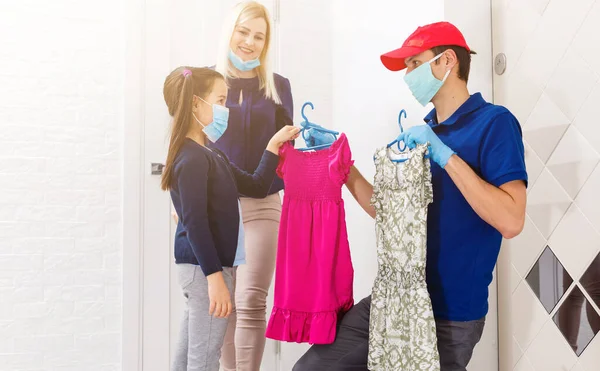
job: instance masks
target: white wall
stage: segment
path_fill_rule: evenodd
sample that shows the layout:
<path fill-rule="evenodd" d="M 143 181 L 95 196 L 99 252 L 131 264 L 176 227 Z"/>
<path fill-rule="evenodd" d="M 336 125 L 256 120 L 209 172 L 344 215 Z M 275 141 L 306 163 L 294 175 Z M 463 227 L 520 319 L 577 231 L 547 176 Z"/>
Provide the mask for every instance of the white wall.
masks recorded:
<path fill-rule="evenodd" d="M 120 0 L 109 0 L 100 2 L 59 0 L 49 1 L 3 1 L 0 22 L 2 45 L 0 51 L 0 199 L 0 370 L 120 370 L 121 316 L 121 216 L 120 181 L 123 82 L 122 69 L 123 62 Z"/>
<path fill-rule="evenodd" d="M 412 96 L 403 80 L 404 72 L 389 72 L 380 61 L 381 54 L 401 46 L 403 42 L 418 26 L 443 19 L 444 13 L 443 0 L 432 0 L 412 2 L 408 5 L 404 2 L 379 0 L 369 2 L 367 7 L 363 1 L 335 0 L 333 4 L 334 14 L 332 21 L 332 40 L 333 50 L 331 63 L 333 74 L 333 128 L 345 132 L 349 139 L 356 166 L 368 180 L 372 180 L 374 175 L 373 155 L 376 149 L 392 141 L 399 133 L 397 119 L 400 109 L 406 109 L 408 116 L 403 122 L 407 126 L 423 123 L 422 119 L 430 108 L 422 108 Z M 345 189 L 348 231 L 355 272 L 355 297 L 357 301 L 370 294 L 373 281 L 377 271 L 375 233 L 374 222 L 358 205 Z"/>

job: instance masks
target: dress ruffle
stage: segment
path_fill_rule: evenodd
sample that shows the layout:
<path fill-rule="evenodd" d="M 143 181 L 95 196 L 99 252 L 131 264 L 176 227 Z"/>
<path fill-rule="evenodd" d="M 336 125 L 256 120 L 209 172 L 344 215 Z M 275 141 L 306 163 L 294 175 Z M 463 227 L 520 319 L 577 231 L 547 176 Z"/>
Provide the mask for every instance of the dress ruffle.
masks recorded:
<path fill-rule="evenodd" d="M 330 158 L 329 159 L 329 171 L 331 179 L 337 184 L 341 185 L 345 184 L 348 179 L 349 173 L 354 161 L 352 158 L 352 153 L 346 136 L 343 132 L 338 139 L 333 143 L 329 149 Z"/>
<path fill-rule="evenodd" d="M 334 342 L 338 317 L 348 311 L 353 305 L 352 299 L 345 303 L 338 311 L 310 312 L 302 312 L 274 307 L 271 314 L 267 328 L 266 337 L 276 340 L 288 342 L 319 344 L 330 344 Z"/>

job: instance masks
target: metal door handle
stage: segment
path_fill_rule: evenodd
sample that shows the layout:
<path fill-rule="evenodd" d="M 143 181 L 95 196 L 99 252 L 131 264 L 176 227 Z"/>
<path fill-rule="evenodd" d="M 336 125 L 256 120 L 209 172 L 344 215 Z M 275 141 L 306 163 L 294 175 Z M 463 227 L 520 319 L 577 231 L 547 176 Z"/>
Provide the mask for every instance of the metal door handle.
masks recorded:
<path fill-rule="evenodd" d="M 151 163 L 151 175 L 162 175 L 165 165 L 161 163 Z"/>

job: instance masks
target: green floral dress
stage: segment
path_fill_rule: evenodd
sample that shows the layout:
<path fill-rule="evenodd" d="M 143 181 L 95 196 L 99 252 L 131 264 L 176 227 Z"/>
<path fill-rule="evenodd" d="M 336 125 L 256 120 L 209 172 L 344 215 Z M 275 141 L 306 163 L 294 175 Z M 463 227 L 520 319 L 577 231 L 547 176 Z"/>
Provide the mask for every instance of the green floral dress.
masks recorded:
<path fill-rule="evenodd" d="M 427 209 L 432 200 L 431 172 L 426 145 L 420 145 L 407 153 L 408 159 L 403 162 L 394 162 L 390 160 L 400 156 L 390 148 L 383 148 L 377 151 L 374 157 L 376 168 L 373 197 L 371 201 L 376 210 L 376 228 L 378 267 L 378 273 L 373 286 L 370 319 L 368 369 L 375 371 L 440 371 L 440 366 L 437 345 L 435 322 L 425 279 L 427 222 Z"/>

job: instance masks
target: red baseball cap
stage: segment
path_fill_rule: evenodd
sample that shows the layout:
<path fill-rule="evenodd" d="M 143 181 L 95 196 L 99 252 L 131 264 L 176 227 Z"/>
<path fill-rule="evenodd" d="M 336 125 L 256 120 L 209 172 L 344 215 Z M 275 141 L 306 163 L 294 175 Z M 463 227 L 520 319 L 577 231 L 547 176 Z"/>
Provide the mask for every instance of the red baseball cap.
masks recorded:
<path fill-rule="evenodd" d="M 401 48 L 389 52 L 381 55 L 381 60 L 386 68 L 392 71 L 399 71 L 406 68 L 405 58 L 411 57 L 438 46 L 460 46 L 471 52 L 462 34 L 457 27 L 448 22 L 438 22 L 419 27 L 406 39 Z"/>

